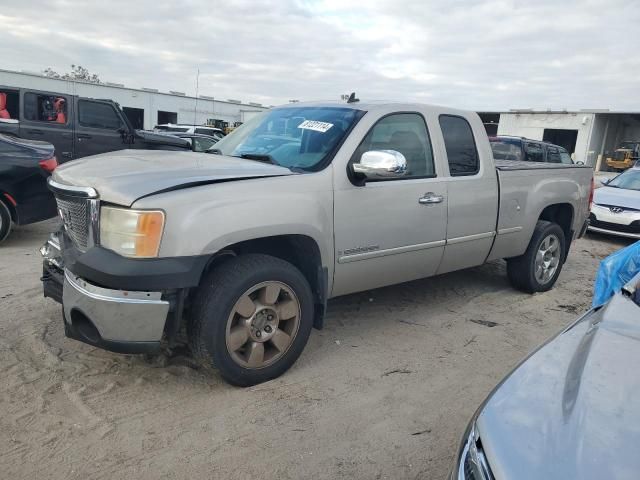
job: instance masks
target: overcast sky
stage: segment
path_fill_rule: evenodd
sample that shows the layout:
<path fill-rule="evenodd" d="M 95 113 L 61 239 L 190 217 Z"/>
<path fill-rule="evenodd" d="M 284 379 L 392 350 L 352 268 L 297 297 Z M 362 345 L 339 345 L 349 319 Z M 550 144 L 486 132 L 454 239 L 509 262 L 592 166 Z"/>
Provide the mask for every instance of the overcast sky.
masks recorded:
<path fill-rule="evenodd" d="M 479 110 L 519 108 L 581 108 L 640 109 L 640 11 L 637 0 L 573 1 L 558 0 L 496 1 L 438 0 L 281 0 L 266 2 L 243 0 L 204 0 L 161 2 L 154 0 L 112 0 L 99 3 L 82 0 L 22 0 L 3 3 L 0 15 L 3 31 L 0 43 L 0 68 L 35 71 L 50 67 L 61 72 L 69 71 L 71 63 L 83 65 L 102 79 L 135 87 L 146 87 L 195 93 L 196 70 L 200 69 L 200 94 L 273 104 L 286 103 L 289 99 L 312 100 L 338 100 L 341 94 L 355 90 L 360 98 L 410 100 Z"/>

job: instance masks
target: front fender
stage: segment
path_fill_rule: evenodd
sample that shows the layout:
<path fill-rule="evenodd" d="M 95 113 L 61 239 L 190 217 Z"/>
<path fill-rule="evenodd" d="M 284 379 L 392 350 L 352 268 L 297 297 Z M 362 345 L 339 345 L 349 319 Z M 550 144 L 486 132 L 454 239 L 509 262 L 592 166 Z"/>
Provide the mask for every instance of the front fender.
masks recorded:
<path fill-rule="evenodd" d="M 321 172 L 282 177 L 260 178 L 243 180 L 197 187 L 146 197 L 134 203 L 133 208 L 162 208 L 166 213 L 166 222 L 160 252 L 160 257 L 192 256 L 215 253 L 232 244 L 258 238 L 294 234 L 308 236 L 316 242 L 319 248 L 323 266 L 328 267 L 332 279 L 333 267 L 333 192 L 331 186 L 331 173 L 329 169 Z"/>

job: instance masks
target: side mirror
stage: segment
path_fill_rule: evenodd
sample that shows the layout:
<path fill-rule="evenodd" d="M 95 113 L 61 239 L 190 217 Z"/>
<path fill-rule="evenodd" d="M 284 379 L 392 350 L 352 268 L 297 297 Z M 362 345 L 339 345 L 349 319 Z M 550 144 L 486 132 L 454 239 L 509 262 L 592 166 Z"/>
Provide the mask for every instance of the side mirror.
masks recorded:
<path fill-rule="evenodd" d="M 403 154 L 394 150 L 374 150 L 363 153 L 359 162 L 352 165 L 353 172 L 364 175 L 366 179 L 386 179 L 402 177 L 406 175 L 407 167 L 407 161 Z"/>

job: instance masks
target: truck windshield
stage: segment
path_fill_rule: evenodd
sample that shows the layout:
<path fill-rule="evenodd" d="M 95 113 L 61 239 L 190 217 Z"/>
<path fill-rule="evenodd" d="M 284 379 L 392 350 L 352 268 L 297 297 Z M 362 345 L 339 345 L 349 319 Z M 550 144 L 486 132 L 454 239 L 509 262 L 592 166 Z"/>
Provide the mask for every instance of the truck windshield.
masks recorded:
<path fill-rule="evenodd" d="M 331 107 L 290 107 L 270 110 L 252 118 L 214 145 L 210 152 L 232 156 L 270 162 L 287 168 L 314 171 L 323 167 L 332 157 L 346 135 L 365 112 L 351 108 Z"/>

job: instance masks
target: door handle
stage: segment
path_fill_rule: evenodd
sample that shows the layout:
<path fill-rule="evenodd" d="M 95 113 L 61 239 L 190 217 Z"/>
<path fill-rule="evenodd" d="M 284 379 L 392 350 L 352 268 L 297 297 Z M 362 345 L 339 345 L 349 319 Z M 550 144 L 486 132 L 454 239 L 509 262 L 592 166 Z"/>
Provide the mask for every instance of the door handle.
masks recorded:
<path fill-rule="evenodd" d="M 419 198 L 418 203 L 424 205 L 435 204 L 442 203 L 444 199 L 444 196 L 440 195 L 436 195 L 436 194 L 432 192 L 428 192 L 423 195 L 423 196 Z"/>
<path fill-rule="evenodd" d="M 79 139 L 90 139 L 92 138 L 91 135 L 85 134 L 78 134 L 77 137 Z"/>
<path fill-rule="evenodd" d="M 42 135 L 43 133 L 43 131 L 41 130 L 34 129 L 30 129 L 26 132 L 30 134 Z"/>

